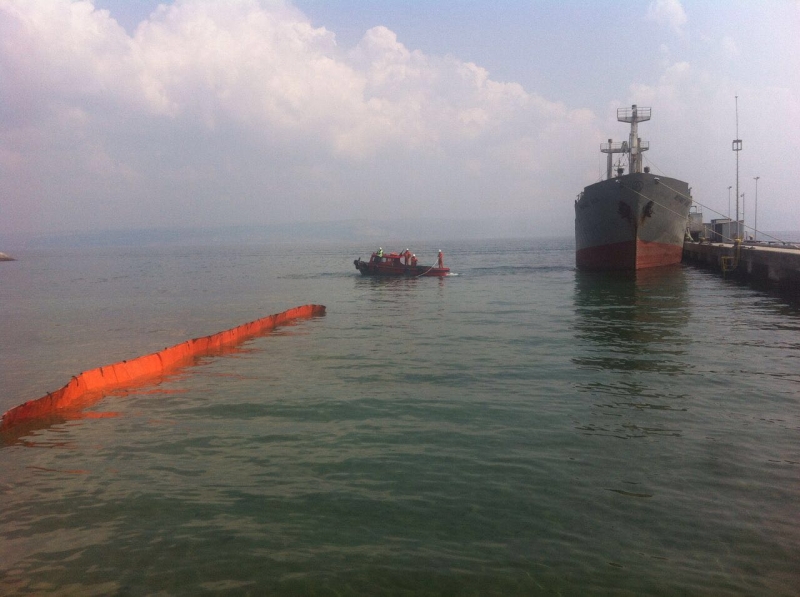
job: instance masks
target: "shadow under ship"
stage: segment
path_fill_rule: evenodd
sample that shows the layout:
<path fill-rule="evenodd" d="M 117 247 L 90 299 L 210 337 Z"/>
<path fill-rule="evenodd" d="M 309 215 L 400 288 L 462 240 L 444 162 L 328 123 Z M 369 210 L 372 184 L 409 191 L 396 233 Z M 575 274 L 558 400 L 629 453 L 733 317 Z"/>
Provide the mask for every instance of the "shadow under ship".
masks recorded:
<path fill-rule="evenodd" d="M 618 270 L 635 271 L 641 269 L 674 264 L 681 261 L 683 244 L 692 202 L 688 184 L 680 180 L 651 174 L 648 168 L 642 169 L 642 153 L 649 149 L 649 143 L 638 138 L 637 123 L 651 119 L 651 108 L 633 106 L 617 110 L 617 120 L 631 124 L 630 140 L 616 143 L 611 140 L 601 145 L 601 152 L 608 154 L 607 179 L 585 187 L 575 203 L 576 266 L 582 270 Z M 627 154 L 629 174 L 624 174 L 624 167 L 616 167 L 616 175 L 612 175 L 613 157 L 614 153 Z"/>

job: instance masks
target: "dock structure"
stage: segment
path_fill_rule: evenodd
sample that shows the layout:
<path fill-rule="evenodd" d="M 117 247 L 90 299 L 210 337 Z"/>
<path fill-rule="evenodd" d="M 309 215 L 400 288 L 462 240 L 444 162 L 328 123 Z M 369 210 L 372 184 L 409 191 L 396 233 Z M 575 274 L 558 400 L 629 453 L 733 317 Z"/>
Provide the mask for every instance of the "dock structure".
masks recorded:
<path fill-rule="evenodd" d="M 684 242 L 683 255 L 684 262 L 703 266 L 718 270 L 726 276 L 737 278 L 761 287 L 768 287 L 800 298 L 800 246 L 788 243 L 736 242 L 729 243 L 688 240 Z"/>
<path fill-rule="evenodd" d="M 694 211 L 689 214 L 682 255 L 683 262 L 703 266 L 721 271 L 723 275 L 747 282 L 754 286 L 778 291 L 800 302 L 800 243 L 783 242 L 763 232 L 760 240 L 757 225 L 750 227 L 745 225 L 744 208 L 744 193 L 739 193 L 739 153 L 742 149 L 742 141 L 739 137 L 738 120 L 738 96 L 736 96 L 736 136 L 731 145 L 736 157 L 736 190 L 735 219 L 730 218 L 730 193 L 732 186 L 728 187 L 728 217 L 722 217 L 703 224 L 703 214 L 694 206 Z M 761 176 L 755 176 L 757 206 L 758 182 Z M 764 242 L 763 236 L 773 238 L 775 242 Z M 739 198 L 743 200 L 741 213 L 739 207 Z M 748 229 L 755 235 L 748 238 Z M 723 216 L 720 212 L 710 209 L 714 213 Z"/>

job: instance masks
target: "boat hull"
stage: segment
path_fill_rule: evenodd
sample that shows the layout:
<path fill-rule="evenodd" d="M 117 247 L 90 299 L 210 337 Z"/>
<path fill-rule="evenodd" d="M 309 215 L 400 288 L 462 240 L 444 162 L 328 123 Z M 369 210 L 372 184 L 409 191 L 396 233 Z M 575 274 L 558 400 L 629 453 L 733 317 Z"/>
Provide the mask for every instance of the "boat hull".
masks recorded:
<path fill-rule="evenodd" d="M 680 263 L 691 201 L 688 184 L 679 180 L 647 173 L 636 173 L 618 177 L 587 186 L 575 206 L 576 267 L 587 270 L 622 270 L 631 271 Z"/>
<path fill-rule="evenodd" d="M 443 268 L 415 265 L 417 266 L 408 265 L 376 264 L 358 259 L 354 261 L 355 268 L 363 275 L 368 276 L 411 277 L 440 277 L 448 275 L 450 271 L 449 268 Z"/>

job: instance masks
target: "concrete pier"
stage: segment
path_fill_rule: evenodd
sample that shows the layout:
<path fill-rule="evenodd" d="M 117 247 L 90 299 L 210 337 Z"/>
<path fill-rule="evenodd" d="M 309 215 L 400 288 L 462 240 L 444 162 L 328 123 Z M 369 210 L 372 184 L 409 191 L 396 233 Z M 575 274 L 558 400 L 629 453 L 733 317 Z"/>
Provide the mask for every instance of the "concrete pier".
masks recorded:
<path fill-rule="evenodd" d="M 767 287 L 791 294 L 800 299 L 800 249 L 787 245 L 748 242 L 736 243 L 727 243 L 699 241 L 687 241 L 684 243 L 683 256 L 684 262 L 712 268 L 718 270 L 726 276 L 744 280 L 760 287 Z"/>

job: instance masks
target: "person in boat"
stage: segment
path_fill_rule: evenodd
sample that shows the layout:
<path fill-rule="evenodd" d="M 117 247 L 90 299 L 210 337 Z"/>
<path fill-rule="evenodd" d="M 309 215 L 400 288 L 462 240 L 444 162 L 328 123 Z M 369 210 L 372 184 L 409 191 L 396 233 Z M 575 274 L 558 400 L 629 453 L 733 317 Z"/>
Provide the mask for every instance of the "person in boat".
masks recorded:
<path fill-rule="evenodd" d="M 441 250 L 439 250 L 438 255 L 438 264 L 437 262 L 438 268 L 442 269 L 444 267 L 443 264 L 443 254 Z"/>
<path fill-rule="evenodd" d="M 380 246 L 376 254 L 378 258 L 383 257 L 383 250 Z"/>
<path fill-rule="evenodd" d="M 403 254 L 404 258 L 404 265 L 408 265 L 409 263 L 410 258 L 411 254 L 408 248 L 407 248 Z"/>
<path fill-rule="evenodd" d="M 412 254 L 411 257 L 411 265 L 412 267 L 416 267 L 417 265 L 417 259 L 415 254 Z"/>

